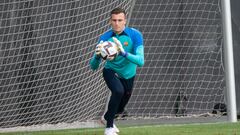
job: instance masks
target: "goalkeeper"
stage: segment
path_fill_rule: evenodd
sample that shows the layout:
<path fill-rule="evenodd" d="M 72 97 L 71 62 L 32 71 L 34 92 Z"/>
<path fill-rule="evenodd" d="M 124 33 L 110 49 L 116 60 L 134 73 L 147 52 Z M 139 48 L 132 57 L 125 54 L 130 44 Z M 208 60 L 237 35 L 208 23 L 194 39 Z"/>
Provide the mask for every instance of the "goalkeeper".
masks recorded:
<path fill-rule="evenodd" d="M 101 35 L 99 40 L 99 44 L 101 44 L 101 41 L 111 41 L 115 42 L 119 50 L 119 55 L 111 61 L 107 60 L 104 66 L 103 71 L 103 77 L 107 85 L 111 92 L 111 96 L 108 104 L 108 108 L 106 114 L 105 112 L 104 118 L 107 122 L 106 124 L 105 135 L 117 135 L 118 130 L 114 124 L 114 118 L 116 114 L 122 113 L 131 96 L 133 88 L 134 80 L 136 73 L 137 66 L 142 67 L 144 64 L 144 54 L 143 37 L 141 33 L 137 30 L 133 28 L 126 27 L 126 13 L 124 9 L 120 8 L 116 8 L 111 11 L 110 23 L 112 28 L 107 31 Z M 96 70 L 101 62 L 101 59 L 99 49 L 97 44 L 93 57 L 90 62 L 90 66 L 92 70 Z"/>

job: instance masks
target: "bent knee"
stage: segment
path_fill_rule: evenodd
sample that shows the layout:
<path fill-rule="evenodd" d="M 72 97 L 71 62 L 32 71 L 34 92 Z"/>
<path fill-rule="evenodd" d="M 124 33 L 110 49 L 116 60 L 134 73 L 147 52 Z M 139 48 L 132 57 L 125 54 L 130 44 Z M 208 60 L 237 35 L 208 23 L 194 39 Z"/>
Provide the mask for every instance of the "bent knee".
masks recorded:
<path fill-rule="evenodd" d="M 118 96 L 123 96 L 124 94 L 124 89 L 117 88 L 113 90 L 112 93 Z"/>

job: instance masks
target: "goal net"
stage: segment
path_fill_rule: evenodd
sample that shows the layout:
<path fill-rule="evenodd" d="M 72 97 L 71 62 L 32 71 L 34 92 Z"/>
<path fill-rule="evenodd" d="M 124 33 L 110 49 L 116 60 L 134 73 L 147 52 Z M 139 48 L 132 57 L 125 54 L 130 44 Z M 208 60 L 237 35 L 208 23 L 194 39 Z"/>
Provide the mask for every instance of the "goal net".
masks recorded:
<path fill-rule="evenodd" d="M 225 87 L 224 72 L 222 57 L 222 30 L 220 0 L 88 0 L 23 0 L 9 0 L 0 2 L 0 124 L 0 128 L 46 124 L 82 122 L 98 119 L 104 112 L 108 98 L 109 92 L 102 78 L 101 69 L 95 72 L 91 71 L 89 67 L 89 62 L 99 36 L 110 27 L 108 23 L 109 13 L 113 8 L 120 6 L 127 10 L 129 25 L 140 30 L 144 34 L 145 57 L 145 66 L 138 69 L 133 95 L 126 108 L 129 116 L 142 118 L 147 117 L 178 116 L 192 116 L 211 112 L 216 104 L 224 104 L 224 97 L 223 92 Z"/>
<path fill-rule="evenodd" d="M 222 31 L 220 0 L 192 0 L 148 0 L 146 1 L 136 1 L 132 15 L 130 19 L 130 25 L 139 28 L 143 33 L 145 41 L 145 54 L 146 64 L 138 72 L 134 93 L 127 109 L 128 113 L 133 116 L 153 117 L 170 116 L 191 116 L 212 113 L 214 107 L 219 109 L 217 105 L 224 105 L 224 98 L 223 91 L 225 86 L 224 73 L 222 54 L 222 40 L 223 36 Z"/>
<path fill-rule="evenodd" d="M 108 24 L 110 11 L 117 6 L 122 6 L 128 11 L 131 6 L 131 1 L 125 0 L 43 0 L 10 0 L 8 1 L 0 1 L 0 14 L 1 18 L 0 23 L 0 100 L 0 127 L 2 128 L 43 124 L 54 124 L 64 122 L 69 123 L 77 121 L 85 121 L 94 119 L 103 113 L 108 95 L 108 92 L 101 76 L 101 69 L 97 72 L 92 72 L 89 67 L 89 62 L 100 34 L 110 28 Z"/>

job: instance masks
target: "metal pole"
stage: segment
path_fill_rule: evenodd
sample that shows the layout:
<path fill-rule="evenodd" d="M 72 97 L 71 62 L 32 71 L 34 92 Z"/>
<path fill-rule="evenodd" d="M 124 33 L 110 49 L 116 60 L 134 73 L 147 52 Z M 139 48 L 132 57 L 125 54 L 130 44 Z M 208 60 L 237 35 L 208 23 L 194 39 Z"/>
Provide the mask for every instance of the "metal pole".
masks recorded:
<path fill-rule="evenodd" d="M 134 5 L 135 7 L 136 0 L 132 0 L 132 2 L 131 7 L 129 12 L 126 26 L 128 26 L 130 22 L 131 16 L 133 11 Z"/>
<path fill-rule="evenodd" d="M 227 99 L 227 107 L 228 121 L 231 122 L 237 122 L 236 102 L 235 84 L 234 69 L 234 67 L 233 50 L 232 37 L 232 32 L 231 17 L 231 13 L 230 0 L 221 0 L 222 10 L 223 27 L 224 45 L 224 54 L 225 72 L 226 81 Z"/>

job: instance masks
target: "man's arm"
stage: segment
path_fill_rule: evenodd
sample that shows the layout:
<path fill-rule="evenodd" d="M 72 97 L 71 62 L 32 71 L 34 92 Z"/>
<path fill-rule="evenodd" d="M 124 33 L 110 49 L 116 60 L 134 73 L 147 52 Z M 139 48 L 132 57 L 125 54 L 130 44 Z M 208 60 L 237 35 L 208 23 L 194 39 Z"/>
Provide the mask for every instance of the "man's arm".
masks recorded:
<path fill-rule="evenodd" d="M 143 37 L 141 33 L 137 31 L 137 32 L 134 33 L 134 39 L 133 37 L 134 43 L 134 44 L 138 47 L 134 48 L 135 52 L 136 53 L 132 54 L 128 52 L 127 52 L 123 49 L 123 45 L 122 44 L 118 39 L 114 37 L 112 38 L 113 40 L 116 44 L 117 45 L 120 52 L 120 55 L 124 57 L 130 61 L 131 62 L 141 67 L 144 65 L 144 50 L 143 41 Z"/>
<path fill-rule="evenodd" d="M 96 70 L 99 66 L 101 62 L 101 58 L 94 53 L 94 55 L 90 61 L 90 66 L 92 70 Z"/>
<path fill-rule="evenodd" d="M 139 45 L 136 49 L 136 55 L 129 53 L 128 52 L 126 58 L 131 62 L 136 64 L 137 65 L 141 67 L 144 65 L 144 48 L 142 44 L 140 47 Z"/>
<path fill-rule="evenodd" d="M 136 64 L 137 65 L 141 67 L 144 65 L 144 51 L 143 40 L 143 36 L 141 32 L 133 28 L 131 28 L 131 29 L 133 33 L 130 35 L 132 35 L 131 38 L 133 39 L 133 43 L 135 47 L 136 48 L 132 48 L 134 49 L 134 54 L 130 53 L 129 52 L 126 56 L 126 60 L 127 59 L 131 62 Z"/>

